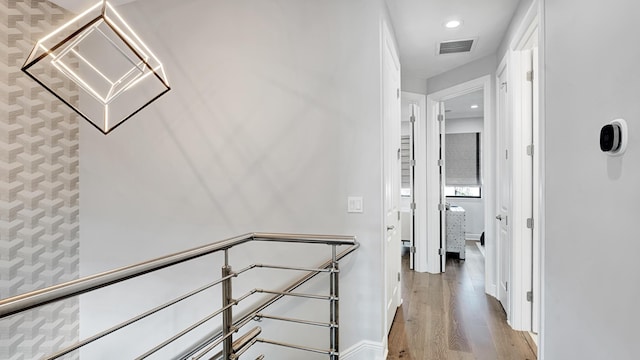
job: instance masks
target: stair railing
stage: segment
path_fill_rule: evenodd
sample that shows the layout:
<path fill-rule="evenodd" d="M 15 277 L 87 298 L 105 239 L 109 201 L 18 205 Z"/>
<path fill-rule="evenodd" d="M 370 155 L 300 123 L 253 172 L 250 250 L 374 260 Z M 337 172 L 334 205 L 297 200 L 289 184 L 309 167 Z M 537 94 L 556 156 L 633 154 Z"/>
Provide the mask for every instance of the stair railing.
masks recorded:
<path fill-rule="evenodd" d="M 339 360 L 339 260 L 358 249 L 359 245 L 354 236 L 260 233 L 250 233 L 210 244 L 86 277 L 5 299 L 0 301 L 0 319 L 51 303 L 83 294 L 214 253 L 223 251 L 224 259 L 221 278 L 183 295 L 64 348 L 43 358 L 50 360 L 57 359 L 193 296 L 217 285 L 222 285 L 222 307 L 139 356 L 135 359 L 145 359 L 214 318 L 222 316 L 222 325 L 220 330 L 212 332 L 179 355 L 175 359 L 200 359 L 208 355 L 222 344 L 222 350 L 207 359 L 236 360 L 257 342 L 327 355 L 332 360 Z M 232 270 L 229 260 L 229 249 L 239 245 L 255 241 L 282 242 L 313 244 L 322 244 L 331 246 L 331 259 L 315 267 L 297 267 L 261 264 L 253 264 L 237 271 Z M 329 329 L 329 349 L 321 349 L 295 344 L 291 344 L 258 337 L 263 330 L 256 326 L 234 341 L 234 335 L 251 321 L 263 319 L 290 322 L 311 326 L 325 327 Z M 240 297 L 234 298 L 232 290 L 232 279 L 248 271 L 257 268 L 265 268 L 306 272 L 304 276 L 280 290 L 272 290 L 255 288 Z M 329 322 L 321 322 L 270 315 L 262 311 L 286 296 L 310 299 L 323 300 L 329 302 Z M 321 273 L 329 274 L 329 295 L 321 295 L 293 292 L 300 286 Z M 233 308 L 251 296 L 258 293 L 273 295 L 264 301 L 249 308 L 234 318 Z M 347 249 L 338 254 L 337 246 L 348 245 Z M 255 359 L 264 359 L 264 354 Z"/>

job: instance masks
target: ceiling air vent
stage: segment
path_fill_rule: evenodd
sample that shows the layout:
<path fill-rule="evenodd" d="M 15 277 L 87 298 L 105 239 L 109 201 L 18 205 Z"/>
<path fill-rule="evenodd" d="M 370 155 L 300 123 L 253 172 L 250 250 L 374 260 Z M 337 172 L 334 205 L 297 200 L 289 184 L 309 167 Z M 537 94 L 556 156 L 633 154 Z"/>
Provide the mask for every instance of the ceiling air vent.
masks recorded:
<path fill-rule="evenodd" d="M 470 39 L 466 40 L 462 40 L 446 41 L 439 43 L 439 55 L 448 54 L 470 52 L 474 43 L 474 39 Z"/>

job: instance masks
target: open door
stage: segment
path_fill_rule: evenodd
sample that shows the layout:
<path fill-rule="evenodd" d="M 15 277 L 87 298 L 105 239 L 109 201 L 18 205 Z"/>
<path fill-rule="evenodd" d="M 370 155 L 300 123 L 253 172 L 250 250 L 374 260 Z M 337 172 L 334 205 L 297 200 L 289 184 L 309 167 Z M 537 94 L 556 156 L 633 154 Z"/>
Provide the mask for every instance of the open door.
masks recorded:
<path fill-rule="evenodd" d="M 497 241 L 498 285 L 498 299 L 508 315 L 510 312 L 510 307 L 509 284 L 511 272 L 511 234 L 509 221 L 512 191 L 511 174 L 511 163 L 510 156 L 512 156 L 511 145 L 511 120 L 508 109 L 508 69 L 506 65 L 498 73 L 498 99 L 497 109 L 498 113 L 497 130 L 497 173 L 498 213 L 495 220 L 499 221 Z"/>
<path fill-rule="evenodd" d="M 419 107 L 415 104 L 411 104 L 410 127 L 409 152 L 409 178 L 410 192 L 411 196 L 409 229 L 410 243 L 410 257 L 409 266 L 411 270 L 415 270 L 415 254 L 416 250 L 415 241 L 415 222 L 416 216 L 415 212 L 416 207 L 415 196 L 415 167 L 416 163 L 415 152 L 415 123 L 419 113 Z"/>
<path fill-rule="evenodd" d="M 532 294 L 531 298 L 532 302 L 532 332 L 538 334 L 540 327 L 541 308 L 540 303 L 541 286 L 540 275 L 540 235 L 539 226 L 534 226 L 533 230 L 532 253 L 532 268 L 533 272 L 532 281 Z M 533 57 L 532 62 L 533 62 L 532 93 L 533 104 L 532 108 L 533 120 L 533 142 L 534 146 L 540 146 L 539 135 L 539 71 L 538 48 L 534 47 L 532 50 Z M 533 217 L 540 213 L 539 195 L 540 183 L 540 168 L 539 151 L 533 151 Z"/>
<path fill-rule="evenodd" d="M 383 36 L 384 46 L 382 57 L 383 65 L 382 73 L 383 87 L 383 162 L 384 192 L 383 196 L 384 224 L 385 284 L 385 304 L 386 312 L 385 316 L 386 334 L 390 329 L 397 309 L 401 302 L 400 280 L 401 260 L 400 200 L 401 192 L 401 116 L 400 83 L 400 65 L 391 36 L 386 26 Z"/>
<path fill-rule="evenodd" d="M 446 141 L 445 130 L 445 104 L 441 100 L 438 104 L 438 116 L 437 114 L 439 137 L 439 154 L 438 163 L 440 184 L 439 203 L 439 208 L 438 206 L 440 221 L 440 246 L 439 250 L 440 260 L 440 266 L 441 272 L 445 272 L 446 260 L 446 204 L 445 187 L 446 183 L 445 158 Z"/>

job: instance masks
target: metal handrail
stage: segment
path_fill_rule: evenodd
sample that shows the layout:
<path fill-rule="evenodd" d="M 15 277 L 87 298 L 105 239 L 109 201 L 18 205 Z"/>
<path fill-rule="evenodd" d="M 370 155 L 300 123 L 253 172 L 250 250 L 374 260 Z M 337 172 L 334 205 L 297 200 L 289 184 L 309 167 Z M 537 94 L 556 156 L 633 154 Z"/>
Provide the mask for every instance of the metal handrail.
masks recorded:
<path fill-rule="evenodd" d="M 334 245 L 357 245 L 356 237 L 350 236 L 305 235 L 265 233 L 250 233 L 210 244 L 116 269 L 97 274 L 5 299 L 0 301 L 0 318 L 2 318 L 37 307 L 92 291 L 110 285 L 200 257 L 233 247 L 251 241 L 291 242 Z"/>
<path fill-rule="evenodd" d="M 358 248 L 359 244 L 353 236 L 312 235 L 305 234 L 250 233 L 210 244 L 94 275 L 6 299 L 0 301 L 0 319 L 47 304 L 82 294 L 171 266 L 220 251 L 224 251 L 225 261 L 222 278 L 166 303 L 71 346 L 53 355 L 50 359 L 54 359 L 164 309 L 217 284 L 223 283 L 223 299 L 230 294 L 230 280 L 241 273 L 254 268 L 265 268 L 307 271 L 308 274 L 281 291 L 255 289 L 235 300 L 228 297 L 227 305 L 198 323 L 201 324 L 223 312 L 223 328 L 218 334 L 208 336 L 208 340 L 199 344 L 189 351 L 189 357 L 207 348 L 194 358 L 200 358 L 218 345 L 224 342 L 228 359 L 234 352 L 231 345 L 232 335 L 245 325 L 261 311 L 284 296 L 292 296 L 326 300 L 331 302 L 331 324 L 335 323 L 335 327 L 330 327 L 332 331 L 331 339 L 332 347 L 326 353 L 337 360 L 337 311 L 338 302 L 337 285 L 338 261 Z M 232 272 L 228 262 L 228 249 L 251 241 L 294 242 L 299 243 L 332 245 L 332 259 L 317 268 L 288 267 L 275 265 L 253 264 L 237 272 Z M 321 272 L 328 272 L 331 278 L 330 296 L 294 293 L 292 291 Z M 275 295 L 251 310 L 234 323 L 231 318 L 231 307 L 254 293 L 266 293 Z M 191 330 L 185 330 L 140 357 L 144 358 Z M 282 345 L 265 339 L 258 339 L 254 336 L 252 340 L 242 352 L 257 342 L 261 342 Z M 348 249 L 337 255 L 336 250 L 337 245 L 351 245 Z M 302 350 L 310 351 L 304 347 L 296 347 Z M 290 343 L 283 346 L 290 347 Z"/>
<path fill-rule="evenodd" d="M 285 296 L 279 294 L 271 297 L 266 300 L 252 309 L 245 310 L 233 324 L 235 328 L 239 329 L 255 319 L 256 315 Z M 211 343 L 223 336 L 223 329 L 212 332 L 193 345 L 192 348 L 186 350 L 182 353 L 172 359 L 175 360 L 187 360 L 199 352 Z M 317 271 L 311 271 L 286 287 L 280 292 L 291 292 L 321 273 Z M 336 258 L 339 261 L 359 249 L 360 243 L 356 242 L 356 244 L 350 246 L 346 249 L 338 254 Z M 332 265 L 332 261 L 330 260 L 318 266 L 319 269 L 329 269 Z M 222 353 L 221 351 L 217 356 L 213 356 L 212 359 L 219 359 Z"/>

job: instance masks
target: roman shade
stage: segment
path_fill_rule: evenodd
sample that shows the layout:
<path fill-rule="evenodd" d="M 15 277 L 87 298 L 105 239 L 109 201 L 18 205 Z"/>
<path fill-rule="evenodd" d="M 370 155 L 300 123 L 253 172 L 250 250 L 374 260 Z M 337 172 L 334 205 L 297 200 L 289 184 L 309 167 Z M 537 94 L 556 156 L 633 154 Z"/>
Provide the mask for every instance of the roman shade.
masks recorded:
<path fill-rule="evenodd" d="M 446 134 L 445 152 L 446 184 L 449 186 L 474 186 L 481 185 L 480 168 L 480 133 L 476 132 L 473 133 Z"/>

